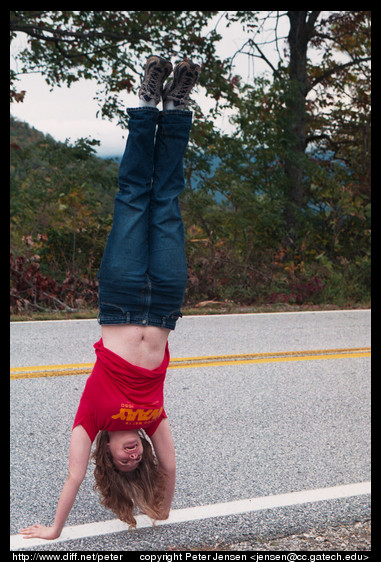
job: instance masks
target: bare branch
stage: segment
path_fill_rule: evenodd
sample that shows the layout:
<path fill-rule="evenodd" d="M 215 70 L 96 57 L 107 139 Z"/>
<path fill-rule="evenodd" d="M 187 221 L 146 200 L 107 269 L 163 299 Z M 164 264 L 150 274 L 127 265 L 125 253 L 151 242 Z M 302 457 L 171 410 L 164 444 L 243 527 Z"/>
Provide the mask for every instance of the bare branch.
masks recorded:
<path fill-rule="evenodd" d="M 316 22 L 321 12 L 322 11 L 311 11 L 307 21 L 309 28 L 310 33 L 312 33 L 314 31 L 315 25 Z"/>
<path fill-rule="evenodd" d="M 260 58 L 266 62 L 270 67 L 272 70 L 274 74 L 278 79 L 282 79 L 282 77 L 281 75 L 271 62 L 266 56 L 260 48 L 259 45 L 253 42 L 252 41 L 252 45 L 257 49 L 260 54 Z"/>

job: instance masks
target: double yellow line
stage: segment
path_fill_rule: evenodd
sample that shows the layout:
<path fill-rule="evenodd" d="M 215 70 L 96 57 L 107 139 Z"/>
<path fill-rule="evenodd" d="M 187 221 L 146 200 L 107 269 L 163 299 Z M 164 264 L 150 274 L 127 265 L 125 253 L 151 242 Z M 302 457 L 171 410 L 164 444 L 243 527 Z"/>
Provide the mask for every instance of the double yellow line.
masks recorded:
<path fill-rule="evenodd" d="M 208 356 L 181 358 L 172 358 L 168 369 L 189 368 L 215 366 L 244 365 L 247 364 L 270 363 L 299 361 L 370 357 L 371 355 L 371 347 L 360 347 L 356 348 L 348 348 L 281 352 Z M 23 367 L 10 368 L 10 379 L 50 377 L 74 375 L 87 375 L 91 373 L 94 363 L 54 365 Z"/>

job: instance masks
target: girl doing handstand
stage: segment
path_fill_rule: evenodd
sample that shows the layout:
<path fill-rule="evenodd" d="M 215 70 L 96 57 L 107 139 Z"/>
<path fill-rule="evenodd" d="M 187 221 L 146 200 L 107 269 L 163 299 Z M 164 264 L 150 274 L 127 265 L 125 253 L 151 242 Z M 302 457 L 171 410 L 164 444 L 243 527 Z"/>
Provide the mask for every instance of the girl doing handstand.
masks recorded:
<path fill-rule="evenodd" d="M 59 500 L 53 525 L 47 527 L 37 524 L 21 530 L 25 538 L 37 537 L 49 539 L 59 538 L 86 472 L 94 440 L 95 486 L 100 494 L 102 504 L 114 511 L 118 518 L 132 526 L 136 525 L 134 510 L 138 508 L 155 520 L 168 518 L 175 487 L 175 451 L 168 420 L 164 409 L 163 386 L 169 359 L 168 336 L 179 318 L 187 280 L 187 271 L 184 246 L 184 230 L 180 212 L 178 198 L 184 186 L 183 157 L 188 141 L 193 114 L 184 108 L 191 90 L 198 78 L 200 66 L 184 61 L 175 67 L 173 80 L 162 86 L 172 70 L 172 63 L 153 55 L 147 61 L 143 82 L 139 92 L 139 108 L 129 109 L 129 133 L 119 172 L 119 189 L 115 199 L 113 224 L 98 274 L 99 284 L 99 322 L 101 326 L 101 339 L 95 344 L 96 362 L 83 392 L 73 426 L 70 445 L 68 475 Z M 163 98 L 164 112 L 156 107 Z"/>

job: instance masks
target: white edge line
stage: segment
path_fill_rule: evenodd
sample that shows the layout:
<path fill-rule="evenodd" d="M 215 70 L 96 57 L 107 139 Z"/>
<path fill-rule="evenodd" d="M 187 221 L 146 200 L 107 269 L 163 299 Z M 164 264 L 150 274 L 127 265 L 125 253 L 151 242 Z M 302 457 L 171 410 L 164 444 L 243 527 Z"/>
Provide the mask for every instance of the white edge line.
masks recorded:
<path fill-rule="evenodd" d="M 291 315 L 295 315 L 318 314 L 332 314 L 350 312 L 371 312 L 371 308 L 367 309 L 346 309 L 324 310 L 315 310 L 295 311 L 273 312 L 254 312 L 246 313 L 244 312 L 240 313 L 206 314 L 194 315 L 190 315 L 184 314 L 181 320 L 184 320 L 188 318 L 205 318 L 228 317 L 253 316 Z"/>
<path fill-rule="evenodd" d="M 283 494 L 266 496 L 209 505 L 173 510 L 167 520 L 157 522 L 156 525 L 165 525 L 239 514 L 300 504 L 357 496 L 371 493 L 371 481 L 345 485 L 307 490 Z M 10 550 L 14 551 L 31 547 L 102 535 L 119 532 L 128 531 L 128 525 L 119 520 L 111 520 L 66 527 L 59 538 L 52 541 L 48 541 L 41 539 L 25 539 L 20 535 L 11 535 L 10 540 Z M 137 523 L 137 529 L 151 527 L 151 520 L 146 516 L 140 515 L 136 516 Z"/>
<path fill-rule="evenodd" d="M 251 316 L 289 315 L 302 314 L 329 314 L 349 312 L 371 312 L 371 308 L 367 309 L 346 309 L 324 310 L 289 311 L 279 312 L 263 312 L 237 313 L 211 314 L 189 315 L 185 314 L 182 318 L 183 321 L 187 318 L 214 318 L 218 317 Z M 41 320 L 23 321 L 11 321 L 10 325 L 19 325 L 43 323 L 45 324 L 50 323 L 77 322 L 97 322 L 97 318 L 74 319 Z"/>

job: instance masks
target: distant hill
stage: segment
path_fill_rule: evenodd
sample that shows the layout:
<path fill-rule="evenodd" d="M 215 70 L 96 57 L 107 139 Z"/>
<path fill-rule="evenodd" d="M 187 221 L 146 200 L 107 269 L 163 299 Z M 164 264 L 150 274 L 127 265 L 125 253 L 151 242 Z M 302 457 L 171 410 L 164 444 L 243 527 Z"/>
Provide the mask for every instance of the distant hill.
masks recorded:
<path fill-rule="evenodd" d="M 41 132 L 32 127 L 25 122 L 20 121 L 10 116 L 10 143 L 13 148 L 20 148 L 24 149 L 36 143 L 43 142 L 47 140 L 50 142 L 57 142 L 49 135 L 45 135 Z"/>
<path fill-rule="evenodd" d="M 26 152 L 25 157 L 38 160 L 43 157 L 44 161 L 48 149 L 65 149 L 65 155 L 75 166 L 75 162 L 82 161 L 87 157 L 91 158 L 95 167 L 95 173 L 98 171 L 103 173 L 105 168 L 109 165 L 110 178 L 115 179 L 117 173 L 120 157 L 111 155 L 102 157 L 97 155 L 94 148 L 84 139 L 78 141 L 69 147 L 66 143 L 55 140 L 51 135 L 42 133 L 27 123 L 10 116 L 10 147 L 16 151 L 22 150 Z M 17 158 L 12 165 L 17 167 Z M 104 187 L 110 188 L 108 182 Z M 116 189 L 116 182 L 114 186 Z"/>
<path fill-rule="evenodd" d="M 26 237 L 46 233 L 50 228 L 53 232 L 66 224 L 75 213 L 83 218 L 85 229 L 86 217 L 94 216 L 94 220 L 105 220 L 112 216 L 114 199 L 117 188 L 118 164 L 114 161 L 102 159 L 95 154 L 93 146 L 85 139 L 80 139 L 72 145 L 56 141 L 53 137 L 44 134 L 24 122 L 10 117 L 10 186 L 11 244 L 15 251 L 22 251 L 21 242 Z"/>

